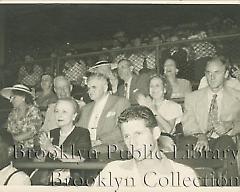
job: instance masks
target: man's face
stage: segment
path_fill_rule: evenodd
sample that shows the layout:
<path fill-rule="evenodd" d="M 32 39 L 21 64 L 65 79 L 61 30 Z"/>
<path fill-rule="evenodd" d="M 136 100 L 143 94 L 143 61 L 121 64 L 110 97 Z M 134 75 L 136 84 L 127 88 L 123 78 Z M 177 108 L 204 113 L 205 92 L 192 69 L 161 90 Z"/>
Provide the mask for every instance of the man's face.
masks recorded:
<path fill-rule="evenodd" d="M 89 79 L 87 84 L 88 88 L 88 93 L 90 98 L 95 101 L 100 99 L 105 93 L 107 90 L 106 86 L 107 86 L 105 81 L 102 79 L 95 77 L 93 77 Z"/>
<path fill-rule="evenodd" d="M 130 64 L 126 61 L 121 61 L 118 65 L 118 71 L 119 77 L 125 81 L 127 81 L 129 77 L 130 73 L 131 75 Z"/>
<path fill-rule="evenodd" d="M 66 81 L 68 80 L 60 79 L 56 81 L 54 87 L 54 89 L 58 98 L 60 99 L 61 98 L 66 98 L 71 96 L 71 88 L 68 82 Z"/>
<path fill-rule="evenodd" d="M 216 91 L 220 90 L 223 86 L 226 77 L 227 78 L 228 73 L 227 75 L 226 67 L 222 64 L 223 63 L 219 60 L 215 60 L 207 64 L 206 68 L 205 75 L 207 79 L 208 84 L 211 90 L 216 92 Z"/>
<path fill-rule="evenodd" d="M 146 127 L 145 122 L 143 119 L 134 119 L 129 121 L 121 124 L 121 129 L 124 140 L 125 143 L 129 151 L 132 151 L 132 147 L 135 150 L 140 152 L 141 153 L 135 152 L 133 152 L 133 156 L 135 160 L 140 161 L 145 159 L 145 158 L 150 156 L 150 151 L 153 151 L 156 147 L 157 144 L 156 137 L 154 137 L 153 131 Z"/>

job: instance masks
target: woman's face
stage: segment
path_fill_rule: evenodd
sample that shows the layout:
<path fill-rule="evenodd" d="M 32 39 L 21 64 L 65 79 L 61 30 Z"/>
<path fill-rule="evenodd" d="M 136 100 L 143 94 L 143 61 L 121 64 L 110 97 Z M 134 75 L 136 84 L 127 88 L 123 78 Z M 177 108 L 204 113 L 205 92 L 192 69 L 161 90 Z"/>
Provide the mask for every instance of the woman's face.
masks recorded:
<path fill-rule="evenodd" d="M 173 75 L 175 76 L 177 71 L 176 65 L 175 61 L 171 59 L 167 59 L 164 63 L 164 73 L 166 76 Z"/>
<path fill-rule="evenodd" d="M 26 97 L 15 94 L 12 94 L 10 98 L 10 102 L 12 103 L 14 108 L 18 108 L 20 106 L 25 103 L 25 98 Z"/>
<path fill-rule="evenodd" d="M 57 102 L 55 109 L 55 115 L 57 123 L 57 124 L 60 128 L 62 127 L 69 126 L 73 125 L 73 121 L 75 120 L 76 116 L 76 112 L 75 112 L 73 104 L 69 101 L 61 100 Z"/>
<path fill-rule="evenodd" d="M 44 75 L 41 80 L 41 86 L 43 90 L 47 90 L 51 89 L 52 85 L 52 80 L 50 76 L 46 75 Z"/>
<path fill-rule="evenodd" d="M 154 99 L 162 99 L 164 96 L 164 89 L 162 80 L 158 77 L 153 77 L 155 78 L 151 79 L 149 88 L 150 96 Z"/>

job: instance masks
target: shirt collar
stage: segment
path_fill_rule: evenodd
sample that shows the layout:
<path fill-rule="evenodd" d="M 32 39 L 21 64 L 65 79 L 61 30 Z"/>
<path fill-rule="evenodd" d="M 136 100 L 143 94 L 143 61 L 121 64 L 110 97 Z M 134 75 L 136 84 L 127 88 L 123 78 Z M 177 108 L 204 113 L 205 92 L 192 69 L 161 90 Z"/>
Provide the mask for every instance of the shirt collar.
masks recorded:
<path fill-rule="evenodd" d="M 12 162 L 10 162 L 10 164 L 2 169 L 1 171 L 0 169 L 0 174 L 7 172 L 11 169 L 13 168 Z"/>

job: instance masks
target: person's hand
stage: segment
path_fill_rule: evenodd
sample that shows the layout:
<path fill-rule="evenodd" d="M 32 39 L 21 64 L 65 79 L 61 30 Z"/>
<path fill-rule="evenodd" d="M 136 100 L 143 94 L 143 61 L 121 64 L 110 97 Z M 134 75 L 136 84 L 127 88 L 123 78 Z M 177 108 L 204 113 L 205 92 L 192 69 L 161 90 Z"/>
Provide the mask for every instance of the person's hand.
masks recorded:
<path fill-rule="evenodd" d="M 51 139 L 48 137 L 46 133 L 42 133 L 39 137 L 39 141 L 40 145 L 43 150 L 49 151 L 49 149 L 53 147 Z"/>
<path fill-rule="evenodd" d="M 83 101 L 83 97 L 81 97 L 81 98 L 78 102 L 79 107 L 80 109 L 87 104 Z"/>
<path fill-rule="evenodd" d="M 139 105 L 145 106 L 148 107 L 147 99 L 146 98 L 143 94 L 139 93 L 138 93 L 136 97 L 136 99 Z"/>
<path fill-rule="evenodd" d="M 218 135 L 224 135 L 228 133 L 232 128 L 233 130 L 233 122 L 231 121 L 219 121 L 215 129 Z"/>
<path fill-rule="evenodd" d="M 240 69 L 237 69 L 237 70 L 233 72 L 233 76 L 236 77 L 240 82 Z"/>
<path fill-rule="evenodd" d="M 209 150 L 209 146 L 207 138 L 208 137 L 204 134 L 202 134 L 198 136 L 198 139 L 196 144 L 194 148 L 195 151 L 198 151 L 207 150 L 205 151 Z"/>

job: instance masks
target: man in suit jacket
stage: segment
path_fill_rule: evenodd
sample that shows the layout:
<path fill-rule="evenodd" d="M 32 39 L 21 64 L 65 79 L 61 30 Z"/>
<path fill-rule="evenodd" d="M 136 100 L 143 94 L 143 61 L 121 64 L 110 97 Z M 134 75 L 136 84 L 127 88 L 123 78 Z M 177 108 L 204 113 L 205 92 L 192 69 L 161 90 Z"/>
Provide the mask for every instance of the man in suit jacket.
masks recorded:
<path fill-rule="evenodd" d="M 149 79 L 147 74 L 137 75 L 133 74 L 132 69 L 133 71 L 133 66 L 130 60 L 124 59 L 123 59 L 118 62 L 118 73 L 120 77 L 124 82 L 124 84 L 119 86 L 117 91 L 119 96 L 123 96 L 129 99 L 130 103 L 133 105 L 137 104 L 137 102 L 136 98 L 138 93 L 141 93 L 145 95 L 145 96 L 149 95 Z"/>
<path fill-rule="evenodd" d="M 122 136 L 120 131 L 118 127 L 116 126 L 118 117 L 123 110 L 130 106 L 130 104 L 127 99 L 109 94 L 107 90 L 108 90 L 108 85 L 107 80 L 105 76 L 101 74 L 96 73 L 90 75 L 87 82 L 88 88 L 88 92 L 90 97 L 93 101 L 82 107 L 81 112 L 81 116 L 79 121 L 77 125 L 81 127 L 88 128 L 90 132 L 90 136 L 92 143 L 93 148 L 102 153 L 107 152 L 108 146 L 116 144 L 119 150 L 124 148 Z"/>
<path fill-rule="evenodd" d="M 185 97 L 185 113 L 182 121 L 183 125 L 183 129 L 185 136 L 191 136 L 180 141 L 178 148 L 186 147 L 186 144 L 192 144 L 195 151 L 205 151 L 210 150 L 215 153 L 216 149 L 221 154 L 227 149 L 235 151 L 237 149 L 236 145 L 231 137 L 240 132 L 240 93 L 239 91 L 224 85 L 224 83 L 228 75 L 228 72 L 226 64 L 223 58 L 219 57 L 215 57 L 207 62 L 205 74 L 208 83 L 208 87 L 195 91 Z M 235 175 L 238 173 L 232 173 L 237 170 L 235 166 L 235 170 L 234 169 L 228 171 L 229 176 L 231 175 Z M 213 96 L 215 99 L 215 104 L 213 104 Z M 213 109 L 215 112 L 215 119 L 213 115 Z M 230 157 L 231 159 L 235 159 L 237 157 Z"/>

